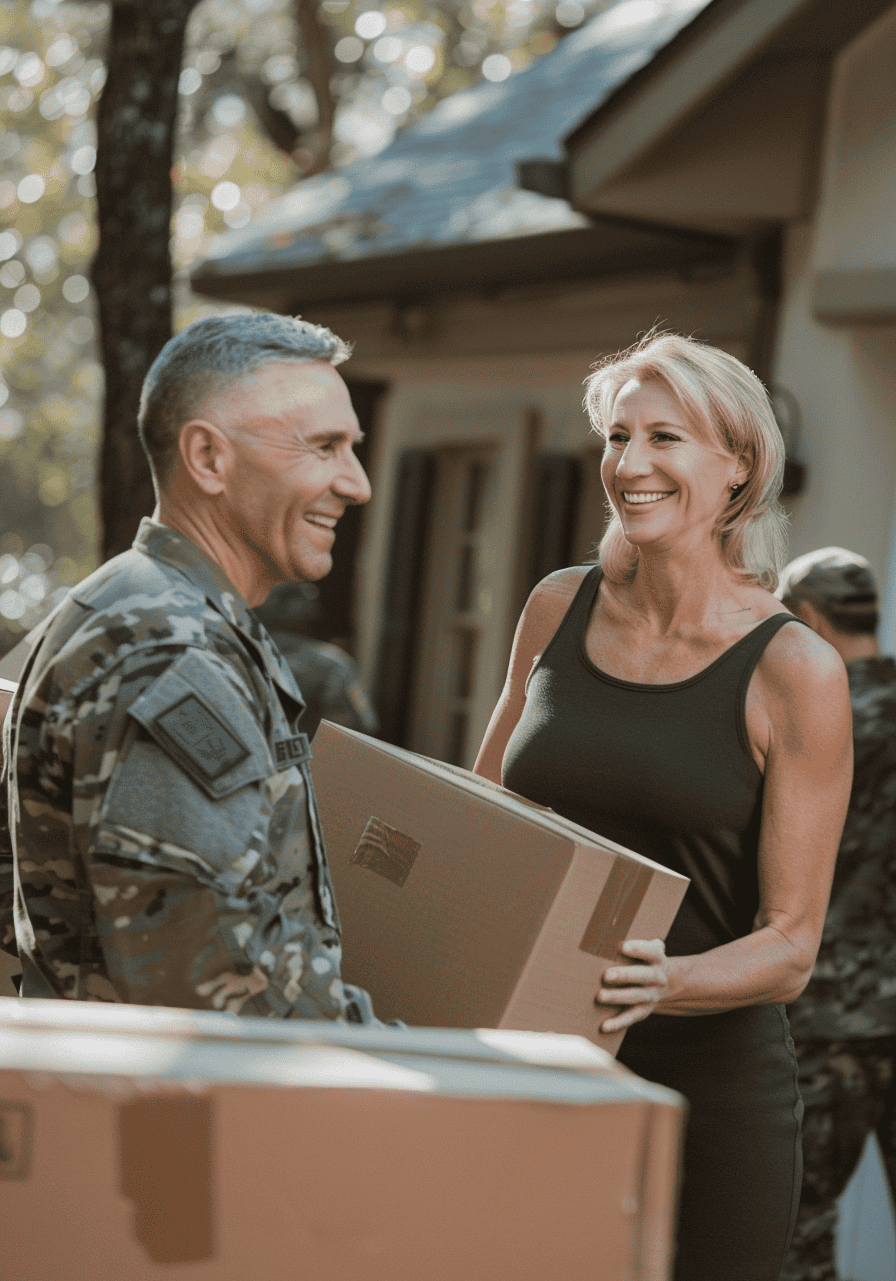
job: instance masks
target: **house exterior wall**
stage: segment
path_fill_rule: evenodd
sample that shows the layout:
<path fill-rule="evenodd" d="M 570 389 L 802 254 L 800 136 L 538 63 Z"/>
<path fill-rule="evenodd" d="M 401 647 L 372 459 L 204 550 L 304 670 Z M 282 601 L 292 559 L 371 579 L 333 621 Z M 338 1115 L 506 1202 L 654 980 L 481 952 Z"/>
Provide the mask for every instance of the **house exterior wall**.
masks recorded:
<path fill-rule="evenodd" d="M 868 556 L 881 585 L 884 605 L 883 646 L 896 653 L 896 324 L 831 324 L 819 322 L 812 310 L 812 284 L 817 272 L 838 268 L 896 268 L 896 5 L 840 54 L 831 83 L 819 204 L 813 220 L 791 226 L 787 231 L 786 280 L 773 380 L 793 392 L 803 411 L 802 454 L 808 468 L 807 486 L 793 507 L 790 552 L 794 556 L 823 545 L 843 545 Z"/>

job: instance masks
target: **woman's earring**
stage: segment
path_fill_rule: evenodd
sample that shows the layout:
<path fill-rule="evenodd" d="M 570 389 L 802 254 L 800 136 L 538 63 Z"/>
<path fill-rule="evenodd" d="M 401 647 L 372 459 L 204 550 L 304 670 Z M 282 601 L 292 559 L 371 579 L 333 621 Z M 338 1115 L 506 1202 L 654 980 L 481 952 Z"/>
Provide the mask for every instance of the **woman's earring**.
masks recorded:
<path fill-rule="evenodd" d="M 744 488 L 744 484 L 732 483 L 730 487 L 732 497 L 734 497 Z"/>

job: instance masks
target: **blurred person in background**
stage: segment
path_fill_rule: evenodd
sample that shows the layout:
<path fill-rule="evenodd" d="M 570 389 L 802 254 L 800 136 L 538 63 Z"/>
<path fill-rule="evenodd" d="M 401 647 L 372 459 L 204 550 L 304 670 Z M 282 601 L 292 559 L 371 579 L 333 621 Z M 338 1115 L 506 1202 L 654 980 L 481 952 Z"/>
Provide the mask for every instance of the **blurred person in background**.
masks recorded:
<path fill-rule="evenodd" d="M 778 504 L 785 449 L 764 387 L 749 369 L 725 352 L 674 334 L 661 334 L 603 362 L 588 380 L 587 404 L 594 429 L 604 438 L 602 478 L 613 511 L 596 566 L 563 569 L 534 588 L 517 630 L 506 684 L 482 745 L 476 771 L 691 879 L 667 941 L 628 939 L 604 975 L 598 1002 L 610 1006 L 601 1030 L 626 1032 L 618 1060 L 642 1077 L 679 1091 L 689 1101 L 674 1281 L 777 1281 L 794 1222 L 800 1183 L 800 1106 L 795 1057 L 784 1008 L 808 983 L 820 937 L 851 779 L 850 709 L 846 674 L 839 655 L 772 595 L 784 557 L 785 518 Z"/>
<path fill-rule="evenodd" d="M 896 659 L 880 654 L 877 642 L 878 592 L 870 567 L 864 557 L 839 547 L 828 547 L 797 558 L 784 568 L 777 593 L 782 602 L 834 648 L 846 663 L 853 715 L 854 773 L 851 797 L 836 864 L 830 902 L 817 961 L 808 987 L 788 1011 L 799 1063 L 799 1084 L 805 1107 L 803 1127 L 804 1173 L 800 1206 L 793 1240 L 781 1281 L 837 1281 L 835 1254 L 837 1202 L 854 1172 L 870 1133 L 877 1133 L 896 1212 Z"/>
<path fill-rule="evenodd" d="M 305 705 L 299 724 L 302 731 L 312 740 L 322 719 L 375 736 L 379 727 L 375 712 L 361 684 L 355 663 L 343 649 L 334 644 L 316 640 L 304 634 L 304 630 L 316 617 L 318 610 L 318 594 L 315 585 L 308 584 L 281 584 L 273 588 L 265 601 L 253 610 L 272 638 L 286 661 L 302 694 Z"/>
<path fill-rule="evenodd" d="M 11 848 L 0 865 L 0 946 L 17 950 L 22 967 L 21 995 L 229 1010 L 244 1015 L 372 1021 L 368 994 L 342 984 L 340 930 L 310 776 L 308 737 L 299 727 L 305 705 L 292 673 L 249 607 L 261 604 L 276 583 L 314 582 L 330 572 L 337 524 L 348 505 L 367 503 L 371 487 L 353 449 L 361 436 L 346 385 L 334 367 L 350 355 L 346 343 L 324 328 L 279 315 L 243 313 L 197 321 L 165 345 L 145 379 L 138 426 L 156 484 L 156 513 L 142 522 L 133 546 L 77 585 L 39 628 L 3 730 L 8 787 L 0 798 L 0 828 L 7 824 Z"/>

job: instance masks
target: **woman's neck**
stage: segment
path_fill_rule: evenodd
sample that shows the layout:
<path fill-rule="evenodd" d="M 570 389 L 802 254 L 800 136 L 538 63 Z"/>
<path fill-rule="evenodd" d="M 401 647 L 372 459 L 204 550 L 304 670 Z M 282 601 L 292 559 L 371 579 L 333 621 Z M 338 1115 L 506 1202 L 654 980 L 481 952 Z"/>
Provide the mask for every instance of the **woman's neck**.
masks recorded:
<path fill-rule="evenodd" d="M 733 621 L 735 616 L 748 614 L 749 608 L 739 596 L 731 570 L 722 560 L 721 555 L 707 556 L 705 548 L 699 556 L 678 556 L 667 553 L 644 553 L 640 555 L 634 578 L 627 593 L 630 606 L 641 615 L 649 627 L 661 635 L 702 628 L 724 620 Z"/>

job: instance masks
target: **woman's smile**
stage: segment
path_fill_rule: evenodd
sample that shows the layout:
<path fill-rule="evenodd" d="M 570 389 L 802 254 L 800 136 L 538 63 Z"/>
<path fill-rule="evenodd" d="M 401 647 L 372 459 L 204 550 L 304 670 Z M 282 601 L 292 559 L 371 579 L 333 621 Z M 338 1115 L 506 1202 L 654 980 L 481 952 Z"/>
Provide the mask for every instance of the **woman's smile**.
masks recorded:
<path fill-rule="evenodd" d="M 625 503 L 629 505 L 647 505 L 654 504 L 673 495 L 677 491 L 673 490 L 667 491 L 622 491 L 622 497 Z"/>

